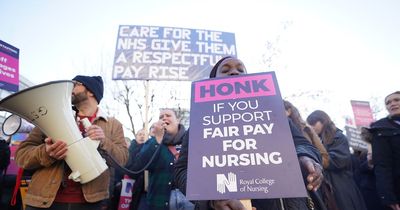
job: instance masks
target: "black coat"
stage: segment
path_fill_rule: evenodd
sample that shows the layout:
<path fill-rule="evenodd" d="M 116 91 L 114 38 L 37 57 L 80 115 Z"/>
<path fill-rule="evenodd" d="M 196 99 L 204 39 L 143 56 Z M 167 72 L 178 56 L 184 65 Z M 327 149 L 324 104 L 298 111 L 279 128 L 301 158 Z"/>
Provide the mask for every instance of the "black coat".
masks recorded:
<path fill-rule="evenodd" d="M 359 186 L 361 193 L 362 193 L 368 210 L 386 210 L 384 209 L 390 210 L 390 208 L 386 208 L 386 207 L 382 205 L 378 196 L 376 188 L 376 179 L 373 168 L 370 168 L 368 164 L 367 153 L 363 154 L 361 154 L 359 168 L 359 172 L 358 176 Z"/>
<path fill-rule="evenodd" d="M 182 143 L 182 147 L 179 158 L 175 164 L 175 183 L 178 188 L 185 194 L 186 190 L 187 172 L 188 152 L 189 128 L 184 136 Z M 302 134 L 299 130 L 298 131 L 289 119 L 290 127 L 294 141 L 296 151 L 298 156 L 307 156 L 319 163 L 321 163 L 321 157 L 319 152 Z M 276 210 L 280 203 L 279 199 L 259 199 L 255 202 L 253 202 L 253 206 L 258 209 L 267 210 L 271 209 Z M 296 204 L 296 210 L 307 209 L 304 202 L 302 202 L 295 198 L 292 203 L 289 199 L 285 199 L 290 203 Z M 200 209 L 202 210 L 209 209 L 207 202 L 202 201 L 196 203 L 196 209 Z M 300 200 L 305 200 L 300 198 Z"/>
<path fill-rule="evenodd" d="M 353 178 L 352 163 L 351 155 L 347 138 L 344 135 L 341 130 L 337 129 L 332 143 L 325 145 L 326 148 L 329 155 L 329 166 L 325 169 L 324 174 L 326 179 L 331 183 L 337 206 L 339 209 L 352 210 L 366 210 L 365 202 L 361 193 Z"/>
<path fill-rule="evenodd" d="M 384 118 L 372 124 L 370 130 L 373 135 L 372 148 L 373 160 L 376 178 L 377 191 L 382 203 L 385 205 L 400 203 L 400 125 L 396 123 L 393 119 L 388 118 Z"/>

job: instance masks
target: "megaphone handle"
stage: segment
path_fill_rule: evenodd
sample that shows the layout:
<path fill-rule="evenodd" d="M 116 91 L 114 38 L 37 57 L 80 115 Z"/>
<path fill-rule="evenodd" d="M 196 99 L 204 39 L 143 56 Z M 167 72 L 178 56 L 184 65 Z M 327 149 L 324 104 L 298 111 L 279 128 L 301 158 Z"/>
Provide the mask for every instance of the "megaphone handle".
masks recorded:
<path fill-rule="evenodd" d="M 71 179 L 76 182 L 80 182 L 81 181 L 80 177 L 81 175 L 79 171 L 74 171 L 76 172 L 72 172 L 68 177 L 70 179 Z"/>
<path fill-rule="evenodd" d="M 81 121 L 81 122 L 83 125 L 85 129 L 86 129 L 92 125 L 88 119 L 89 118 L 83 118 Z M 88 138 L 93 144 L 93 146 L 97 149 L 100 143 L 99 141 L 93 140 L 89 138 Z"/>
<path fill-rule="evenodd" d="M 81 121 L 83 125 L 84 128 L 86 129 L 91 126 L 91 124 L 89 120 L 87 119 L 89 118 L 83 118 Z"/>

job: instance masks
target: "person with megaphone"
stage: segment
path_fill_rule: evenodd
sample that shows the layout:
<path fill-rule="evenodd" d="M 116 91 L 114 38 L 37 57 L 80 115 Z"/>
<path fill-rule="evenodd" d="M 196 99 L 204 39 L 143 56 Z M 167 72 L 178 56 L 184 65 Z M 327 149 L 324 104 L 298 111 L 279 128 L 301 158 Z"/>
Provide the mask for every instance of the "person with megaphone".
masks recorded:
<path fill-rule="evenodd" d="M 27 193 L 25 197 L 26 210 L 36 210 L 45 208 L 55 210 L 73 209 L 76 210 L 106 209 L 109 201 L 110 184 L 112 173 L 103 160 L 93 164 L 97 166 L 104 164 L 96 177 L 85 180 L 84 174 L 75 173 L 72 161 L 79 162 L 84 162 L 92 156 L 85 154 L 80 154 L 72 153 L 72 149 L 79 149 L 85 145 L 78 146 L 78 142 L 92 141 L 96 143 L 89 143 L 96 153 L 98 149 L 104 150 L 118 161 L 121 165 L 125 164 L 128 158 L 128 151 L 124 136 L 122 125 L 118 120 L 112 117 L 107 117 L 98 106 L 103 96 L 103 79 L 99 76 L 86 76 L 78 75 L 73 79 L 72 102 L 73 108 L 76 112 L 74 117 L 76 122 L 83 137 L 89 137 L 72 143 L 68 143 L 69 140 L 59 139 L 52 139 L 52 136 L 45 136 L 43 128 L 35 127 L 31 132 L 27 139 L 21 143 L 16 153 L 16 160 L 18 165 L 25 169 L 31 169 L 35 170 Z M 83 121 L 87 121 L 88 119 L 89 123 L 84 124 Z M 60 118 L 64 114 L 61 110 Z"/>

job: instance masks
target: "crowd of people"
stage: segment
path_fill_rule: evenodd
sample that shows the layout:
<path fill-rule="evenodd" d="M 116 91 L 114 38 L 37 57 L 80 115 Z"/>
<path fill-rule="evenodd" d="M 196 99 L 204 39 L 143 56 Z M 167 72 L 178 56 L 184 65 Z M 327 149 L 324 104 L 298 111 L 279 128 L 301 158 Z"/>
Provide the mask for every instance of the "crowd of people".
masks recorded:
<path fill-rule="evenodd" d="M 390 115 L 371 124 L 370 128 L 362 128 L 362 138 L 370 145 L 368 151 L 361 153 L 353 162 L 354 156 L 350 151 L 349 143 L 345 135 L 335 124 L 327 113 L 321 110 L 315 110 L 304 120 L 299 111 L 290 101 L 282 100 L 293 140 L 299 164 L 303 170 L 304 185 L 308 192 L 308 197 L 296 198 L 251 199 L 252 209 L 269 210 L 283 209 L 288 210 L 378 210 L 383 209 L 400 210 L 400 90 L 387 95 L 384 102 Z M 184 196 L 186 192 L 189 149 L 188 145 L 191 140 L 188 130 L 197 128 L 192 124 L 190 129 L 180 124 L 180 116 L 172 109 L 161 109 L 159 115 L 159 120 L 152 125 L 149 131 L 140 129 L 128 148 L 124 138 L 122 124 L 115 118 L 106 116 L 99 106 L 104 90 L 102 78 L 98 76 L 88 76 L 78 75 L 73 80 L 72 104 L 76 109 L 75 119 L 82 134 L 100 142 L 98 149 L 107 152 L 121 165 L 132 171 L 141 172 L 128 175 L 135 180 L 130 209 L 148 210 L 189 209 L 244 210 L 245 206 L 240 200 L 234 199 L 218 200 L 186 201 L 184 205 L 171 207 L 171 191 L 178 189 Z M 34 170 L 24 202 L 27 210 L 36 210 L 43 209 L 58 210 L 117 209 L 118 198 L 122 178 L 127 175 L 111 167 L 92 181 L 85 183 L 75 182 L 67 178 L 72 171 L 64 159 L 68 153 L 68 145 L 61 139 L 54 139 L 50 136 L 46 136 L 37 126 L 31 132 L 27 139 L 21 143 L 16 153 L 16 162 L 21 168 Z M 234 57 L 228 56 L 223 58 L 216 63 L 210 72 L 210 78 L 237 76 L 248 73 L 242 61 Z M 88 127 L 81 125 L 81 119 L 88 119 L 92 125 Z"/>

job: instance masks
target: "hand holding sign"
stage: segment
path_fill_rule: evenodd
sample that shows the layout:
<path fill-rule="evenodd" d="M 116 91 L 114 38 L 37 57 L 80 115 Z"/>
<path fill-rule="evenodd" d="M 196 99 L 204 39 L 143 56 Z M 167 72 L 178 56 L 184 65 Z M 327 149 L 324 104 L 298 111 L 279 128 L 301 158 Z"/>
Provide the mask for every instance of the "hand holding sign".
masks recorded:
<path fill-rule="evenodd" d="M 305 156 L 301 156 L 299 159 L 301 167 L 305 170 L 307 177 L 307 189 L 311 191 L 317 191 L 321 184 L 323 179 L 322 168 L 320 165 L 310 158 Z"/>
<path fill-rule="evenodd" d="M 250 75 L 197 81 L 192 84 L 191 125 L 196 125 L 196 129 L 190 129 L 190 137 L 186 196 L 192 200 L 213 200 L 240 199 L 292 197 L 306 197 L 306 191 L 299 166 L 293 139 L 278 88 L 274 72 L 266 72 Z M 304 160 L 310 175 L 311 188 L 318 187 L 320 183 L 320 173 L 313 168 L 313 163 L 306 159 Z M 202 177 L 210 182 L 197 182 L 198 177 Z"/>
<path fill-rule="evenodd" d="M 238 200 L 215 200 L 214 202 L 213 200 L 211 206 L 216 210 L 247 210 L 242 203 Z"/>

